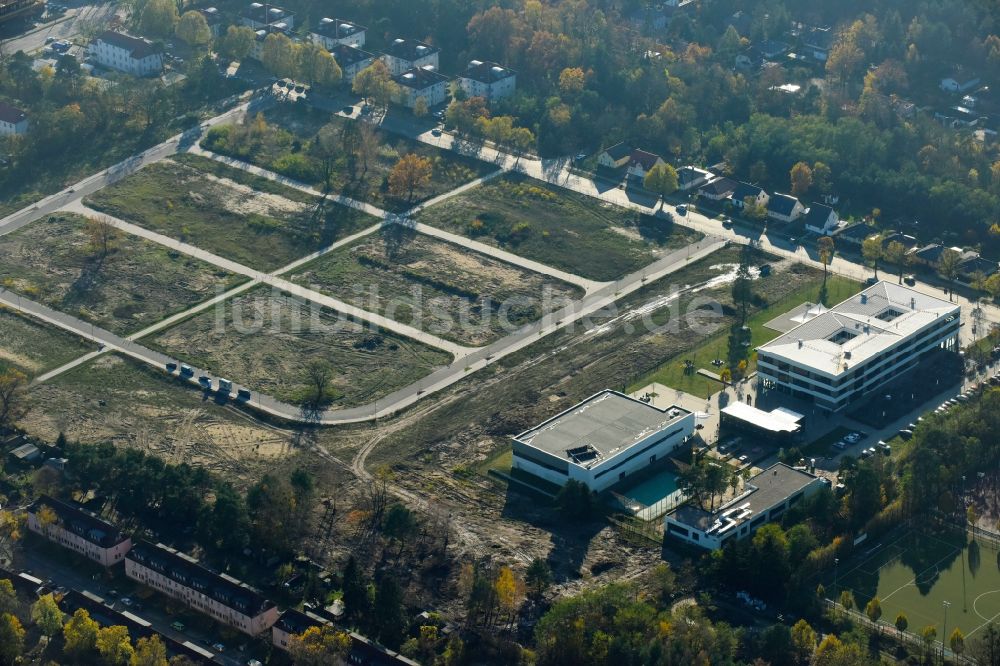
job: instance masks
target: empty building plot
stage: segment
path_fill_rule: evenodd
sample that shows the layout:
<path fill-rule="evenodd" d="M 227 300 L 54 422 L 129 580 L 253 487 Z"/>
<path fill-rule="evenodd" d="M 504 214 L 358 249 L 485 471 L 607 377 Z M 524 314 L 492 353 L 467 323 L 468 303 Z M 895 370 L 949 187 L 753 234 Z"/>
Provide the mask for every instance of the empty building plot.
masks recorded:
<path fill-rule="evenodd" d="M 479 346 L 496 340 L 582 296 L 583 290 L 575 286 L 424 235 L 410 233 L 395 225 L 381 234 L 374 234 L 317 259 L 289 277 L 296 283 L 331 295 L 341 300 L 464 345 Z"/>

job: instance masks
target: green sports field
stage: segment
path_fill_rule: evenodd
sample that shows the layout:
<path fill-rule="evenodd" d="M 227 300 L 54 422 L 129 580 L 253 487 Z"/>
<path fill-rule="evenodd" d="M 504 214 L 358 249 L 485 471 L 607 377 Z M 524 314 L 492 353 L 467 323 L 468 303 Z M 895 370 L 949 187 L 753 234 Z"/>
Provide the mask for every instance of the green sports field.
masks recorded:
<path fill-rule="evenodd" d="M 988 622 L 1000 619 L 1000 554 L 995 543 L 970 537 L 957 530 L 926 528 L 908 531 L 882 544 L 873 547 L 840 569 L 838 580 L 828 588 L 831 598 L 838 598 L 843 590 L 850 590 L 853 594 L 856 607 L 862 611 L 873 596 L 878 595 L 882 610 L 881 621 L 891 626 L 899 613 L 904 613 L 908 620 L 908 630 L 917 633 L 927 625 L 934 625 L 940 639 L 944 619 L 945 601 L 949 602 L 947 628 L 949 634 L 958 626 L 967 638 L 974 637 Z"/>

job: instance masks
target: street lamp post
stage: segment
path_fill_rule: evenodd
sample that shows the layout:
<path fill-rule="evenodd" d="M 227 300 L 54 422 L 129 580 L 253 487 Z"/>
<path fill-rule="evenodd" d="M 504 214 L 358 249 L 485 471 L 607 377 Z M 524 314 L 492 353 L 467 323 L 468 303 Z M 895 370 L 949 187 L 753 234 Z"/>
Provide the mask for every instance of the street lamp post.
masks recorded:
<path fill-rule="evenodd" d="M 839 558 L 834 558 L 835 568 L 834 593 L 834 600 L 837 601 L 838 587 L 839 561 Z"/>
<path fill-rule="evenodd" d="M 941 653 L 942 665 L 945 661 L 945 642 L 947 638 L 947 614 L 948 608 L 952 603 L 944 599 L 943 603 L 944 613 L 943 629 L 941 641 L 942 648 L 941 649 Z"/>

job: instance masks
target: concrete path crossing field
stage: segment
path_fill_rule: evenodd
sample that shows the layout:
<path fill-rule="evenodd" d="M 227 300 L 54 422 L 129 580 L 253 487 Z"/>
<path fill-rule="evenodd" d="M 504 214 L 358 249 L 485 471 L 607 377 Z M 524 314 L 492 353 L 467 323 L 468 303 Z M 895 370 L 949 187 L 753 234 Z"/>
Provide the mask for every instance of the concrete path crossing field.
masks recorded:
<path fill-rule="evenodd" d="M 298 297 L 334 310 L 358 320 L 377 326 L 450 353 L 456 358 L 464 357 L 475 350 L 443 339 L 421 330 L 298 285 L 271 273 L 262 272 L 145 228 L 90 209 L 77 200 L 64 209 L 93 217 L 99 217 L 123 232 L 140 237 L 230 272 L 290 293 Z"/>

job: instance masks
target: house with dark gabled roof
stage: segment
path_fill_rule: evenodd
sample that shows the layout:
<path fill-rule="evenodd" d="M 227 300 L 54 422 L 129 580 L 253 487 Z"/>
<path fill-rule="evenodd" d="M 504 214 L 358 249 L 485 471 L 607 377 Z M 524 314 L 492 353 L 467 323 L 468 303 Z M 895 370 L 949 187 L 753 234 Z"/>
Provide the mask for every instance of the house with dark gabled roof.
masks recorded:
<path fill-rule="evenodd" d="M 973 253 L 960 261 L 958 265 L 958 275 L 960 280 L 964 282 L 970 283 L 977 277 L 987 278 L 996 273 L 1000 270 L 998 262 L 989 260 L 984 258 L 977 253 Z"/>
<path fill-rule="evenodd" d="M 99 65 L 137 76 L 148 76 L 162 72 L 163 66 L 163 53 L 160 47 L 147 40 L 113 31 L 106 31 L 93 40 L 88 47 L 88 52 Z"/>
<path fill-rule="evenodd" d="M 678 180 L 678 188 L 682 191 L 687 191 L 701 186 L 708 182 L 713 176 L 709 171 L 693 166 L 688 165 L 677 170 Z"/>
<path fill-rule="evenodd" d="M 770 219 L 783 222 L 791 222 L 796 220 L 804 213 L 806 209 L 796 197 L 787 194 L 775 193 L 769 199 L 767 206 L 767 215 Z"/>
<path fill-rule="evenodd" d="M 624 142 L 620 142 L 610 147 L 603 150 L 598 157 L 598 165 L 609 168 L 620 168 L 626 166 L 632 153 L 633 149 L 630 144 Z"/>
<path fill-rule="evenodd" d="M 866 239 L 878 233 L 874 228 L 862 223 L 841 227 L 833 232 L 839 243 L 846 243 L 860 247 Z"/>
<path fill-rule="evenodd" d="M 633 178 L 640 180 L 644 178 L 646 174 L 656 166 L 665 164 L 661 157 L 655 154 L 639 149 L 634 149 L 629 158 L 627 175 Z"/>
<path fill-rule="evenodd" d="M 830 235 L 838 228 L 839 222 L 839 218 L 835 210 L 828 206 L 817 203 L 813 203 L 804 215 L 804 225 L 807 231 L 823 235 Z"/>
<path fill-rule="evenodd" d="M 712 180 L 701 187 L 698 191 L 699 196 L 712 201 L 721 201 L 730 197 L 737 186 L 737 182 L 727 177 L 720 177 Z"/>
<path fill-rule="evenodd" d="M 748 199 L 752 204 L 760 206 L 767 206 L 770 197 L 767 192 L 758 186 L 743 182 L 738 182 L 733 191 L 731 197 L 734 207 L 739 210 L 743 210 Z"/>
<path fill-rule="evenodd" d="M 5 136 L 20 135 L 26 133 L 28 129 L 29 123 L 27 115 L 24 111 L 5 102 L 0 99 L 0 135 Z"/>

